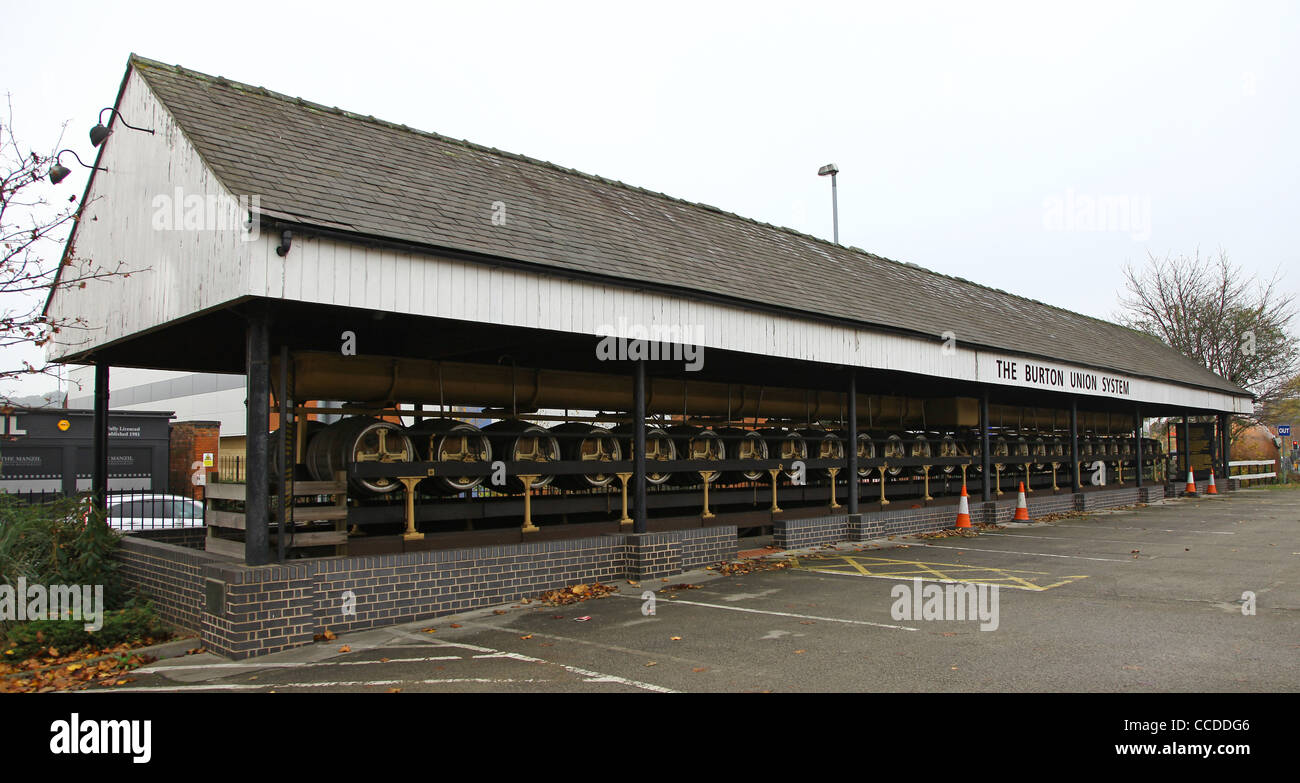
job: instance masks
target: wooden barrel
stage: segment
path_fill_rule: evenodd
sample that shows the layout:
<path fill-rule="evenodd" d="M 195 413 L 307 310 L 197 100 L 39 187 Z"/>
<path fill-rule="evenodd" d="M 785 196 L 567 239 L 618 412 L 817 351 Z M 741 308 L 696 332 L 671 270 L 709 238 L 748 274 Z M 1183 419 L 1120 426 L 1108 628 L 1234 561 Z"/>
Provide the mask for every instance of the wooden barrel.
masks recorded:
<path fill-rule="evenodd" d="M 483 433 L 488 436 L 494 460 L 510 462 L 535 462 L 537 467 L 527 466 L 526 472 L 535 476 L 529 489 L 538 489 L 550 484 L 554 476 L 546 472 L 546 466 L 560 460 L 560 448 L 557 440 L 545 427 L 516 419 L 504 419 L 482 428 Z M 516 477 L 526 469 L 516 469 L 515 475 L 507 475 L 505 487 L 489 485 L 491 489 L 517 494 L 523 494 L 524 484 Z"/>
<path fill-rule="evenodd" d="M 290 436 L 296 439 L 296 430 L 300 428 L 304 429 L 302 457 L 305 461 L 307 449 L 313 437 L 325 429 L 327 425 L 319 421 L 297 418 L 294 423 L 294 430 L 290 431 Z M 279 440 L 280 430 L 277 428 L 269 433 L 268 447 L 269 451 L 269 468 L 274 473 L 277 469 L 277 454 L 280 447 Z M 294 464 L 293 479 L 297 481 L 314 480 L 310 470 L 306 464 Z M 287 447 L 291 461 L 295 452 L 295 444 L 291 440 Z"/>
<path fill-rule="evenodd" d="M 768 443 L 758 431 L 732 427 L 719 429 L 717 432 L 722 439 L 728 459 L 763 460 L 768 458 Z M 759 481 L 767 475 L 765 470 L 761 468 L 750 470 L 724 472 L 719 479 L 719 483 L 730 483 Z"/>
<path fill-rule="evenodd" d="M 726 453 L 725 443 L 716 431 L 691 425 L 677 425 L 668 428 L 667 433 L 673 440 L 678 460 L 697 460 L 720 461 L 725 459 Z M 684 486 L 697 485 L 707 481 L 711 483 L 717 480 L 719 472 L 715 471 L 701 476 L 701 471 L 680 472 L 672 477 L 672 483 Z"/>
<path fill-rule="evenodd" d="M 1058 437 L 1053 437 L 1047 440 L 1047 448 L 1050 459 L 1049 463 L 1052 468 L 1059 469 L 1067 459 L 1068 444 L 1065 439 Z"/>
<path fill-rule="evenodd" d="M 844 464 L 846 456 L 844 442 L 841 436 L 834 432 L 823 430 L 805 429 L 797 433 L 805 440 L 808 453 L 808 459 L 834 459 Z M 828 468 L 817 468 L 816 472 L 818 476 L 829 477 Z"/>
<path fill-rule="evenodd" d="M 898 433 L 887 433 L 879 438 L 881 459 L 894 460 L 902 459 L 908 457 L 908 451 L 902 435 Z M 891 465 L 886 471 L 889 476 L 899 476 L 905 468 L 897 465 Z"/>
<path fill-rule="evenodd" d="M 592 473 L 557 475 L 553 483 L 558 487 L 577 490 L 607 487 L 616 480 L 616 474 L 601 470 L 601 463 L 615 462 L 623 459 L 623 450 L 618 440 L 610 430 L 592 424 L 580 422 L 568 422 L 551 427 L 550 432 L 554 434 L 559 444 L 562 459 L 566 461 L 577 461 L 590 464 Z"/>
<path fill-rule="evenodd" d="M 876 444 L 868 433 L 859 431 L 857 435 L 857 441 L 858 457 L 860 461 L 858 471 L 859 478 L 866 478 L 877 472 L 875 468 L 863 465 L 862 460 L 876 459 L 877 451 Z M 847 441 L 847 432 L 841 431 L 841 438 Z"/>
<path fill-rule="evenodd" d="M 908 456 L 914 458 L 929 458 L 933 456 L 933 445 L 928 437 L 924 433 L 916 432 L 911 434 L 911 442 L 907 444 Z M 926 471 L 924 465 L 914 466 L 910 469 L 912 473 L 919 476 L 924 475 Z"/>
<path fill-rule="evenodd" d="M 808 454 L 807 442 L 795 431 L 776 428 L 766 428 L 759 431 L 767 443 L 769 459 L 777 459 L 781 461 L 782 470 L 788 478 L 793 478 L 795 472 L 791 463 L 797 460 L 806 461 Z"/>
<path fill-rule="evenodd" d="M 646 430 L 646 482 L 651 485 L 661 485 L 669 481 L 672 476 L 671 472 L 657 470 L 655 463 L 677 459 L 677 451 L 672 437 L 662 429 L 647 425 Z M 624 454 L 634 456 L 634 425 L 630 423 L 617 425 L 612 432 L 620 438 L 620 444 Z"/>
<path fill-rule="evenodd" d="M 929 436 L 933 444 L 935 457 L 948 458 L 954 458 L 963 456 L 961 447 L 956 438 L 949 434 L 933 433 Z M 940 473 L 950 474 L 958 470 L 958 466 L 950 464 L 939 466 Z"/>
<path fill-rule="evenodd" d="M 406 430 L 413 440 L 422 460 L 433 462 L 452 463 L 492 463 L 492 449 L 488 437 L 477 427 L 467 422 L 449 418 L 433 418 L 420 421 Z M 446 495 L 466 492 L 482 484 L 486 477 L 480 476 L 453 477 L 436 475 L 423 481 L 418 486 L 421 491 Z"/>
<path fill-rule="evenodd" d="M 417 451 L 413 443 L 400 425 L 365 416 L 357 416 L 343 419 L 326 427 L 314 436 L 307 447 L 306 462 L 313 480 L 332 481 L 336 471 L 347 471 L 350 464 L 356 462 L 398 463 L 415 461 Z M 402 484 L 394 478 L 365 479 L 349 478 L 349 485 L 357 494 L 371 496 L 384 495 L 402 489 Z"/>

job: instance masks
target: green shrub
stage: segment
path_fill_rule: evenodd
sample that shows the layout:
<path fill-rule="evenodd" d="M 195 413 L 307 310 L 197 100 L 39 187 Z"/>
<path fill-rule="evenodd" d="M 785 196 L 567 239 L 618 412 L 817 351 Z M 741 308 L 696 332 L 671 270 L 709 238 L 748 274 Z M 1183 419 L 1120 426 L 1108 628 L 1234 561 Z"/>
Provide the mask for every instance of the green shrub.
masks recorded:
<path fill-rule="evenodd" d="M 128 596 L 119 577 L 113 554 L 119 542 L 118 534 L 106 525 L 102 512 L 97 511 L 84 520 L 84 500 L 64 499 L 42 504 L 27 504 L 7 494 L 0 494 L 0 582 L 16 588 L 20 577 L 30 585 L 104 585 L 104 608 L 110 610 L 125 607 Z M 4 633 L 8 623 L 0 619 L 0 633 Z"/>
<path fill-rule="evenodd" d="M 131 600 L 125 608 L 106 612 L 101 629 L 94 632 L 86 631 L 82 621 L 61 621 L 45 620 L 24 622 L 10 626 L 0 644 L 0 660 L 11 662 L 34 656 L 45 655 L 48 648 L 54 647 L 63 656 L 85 648 L 103 649 L 127 642 L 150 641 L 163 641 L 172 635 L 170 628 L 154 614 L 147 602 Z"/>

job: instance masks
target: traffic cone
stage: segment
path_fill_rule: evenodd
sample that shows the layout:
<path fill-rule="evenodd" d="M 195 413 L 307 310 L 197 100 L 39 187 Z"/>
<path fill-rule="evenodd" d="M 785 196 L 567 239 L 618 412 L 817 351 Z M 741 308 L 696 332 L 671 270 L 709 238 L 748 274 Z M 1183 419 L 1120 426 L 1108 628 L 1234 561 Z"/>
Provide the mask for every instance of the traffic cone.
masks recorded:
<path fill-rule="evenodd" d="M 1012 521 L 1030 521 L 1027 507 L 1024 484 L 1022 480 L 1019 485 L 1018 497 L 1016 510 Z"/>
<path fill-rule="evenodd" d="M 965 484 L 962 485 L 956 525 L 958 529 L 971 528 L 971 523 L 969 511 L 968 495 Z"/>
<path fill-rule="evenodd" d="M 1207 495 L 1213 495 L 1218 494 L 1216 489 L 1214 473 L 1212 469 L 1211 469 L 1208 487 L 1207 488 Z"/>
<path fill-rule="evenodd" d="M 1197 495 L 1193 472 L 1193 470 L 1189 467 L 1187 483 L 1185 489 L 1185 494 L 1190 495 Z"/>

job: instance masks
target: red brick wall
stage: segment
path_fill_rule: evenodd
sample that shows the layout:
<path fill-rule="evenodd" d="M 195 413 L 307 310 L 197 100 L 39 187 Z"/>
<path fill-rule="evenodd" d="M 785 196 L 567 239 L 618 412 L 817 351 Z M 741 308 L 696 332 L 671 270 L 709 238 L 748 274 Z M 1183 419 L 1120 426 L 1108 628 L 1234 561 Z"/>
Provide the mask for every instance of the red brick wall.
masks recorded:
<path fill-rule="evenodd" d="M 218 422 L 176 422 L 171 425 L 168 482 L 170 493 L 203 499 L 203 487 L 193 484 L 193 477 L 196 471 L 201 470 L 211 479 L 211 474 L 215 474 L 219 449 L 220 426 Z M 205 452 L 212 453 L 214 458 L 213 466 L 205 469 L 201 465 L 202 457 Z"/>

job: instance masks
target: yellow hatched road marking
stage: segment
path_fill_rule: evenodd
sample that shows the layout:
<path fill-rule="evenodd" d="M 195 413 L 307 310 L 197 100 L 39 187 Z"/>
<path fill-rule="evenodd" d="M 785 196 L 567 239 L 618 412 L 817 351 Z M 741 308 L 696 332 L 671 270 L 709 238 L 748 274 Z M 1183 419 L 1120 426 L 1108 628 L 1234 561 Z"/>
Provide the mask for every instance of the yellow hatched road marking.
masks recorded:
<path fill-rule="evenodd" d="M 791 558 L 794 568 L 813 572 L 887 579 L 914 578 L 949 583 L 961 582 L 999 584 L 1005 587 L 1035 591 L 1044 591 L 1089 577 L 1086 575 L 1069 575 L 1051 584 L 1041 585 L 1033 581 L 1037 577 L 1049 576 L 1048 572 L 1017 569 L 1009 569 L 969 564 L 913 561 L 894 558 L 843 556 L 829 558 L 822 556 L 816 559 L 817 564 L 806 563 L 797 558 Z"/>

